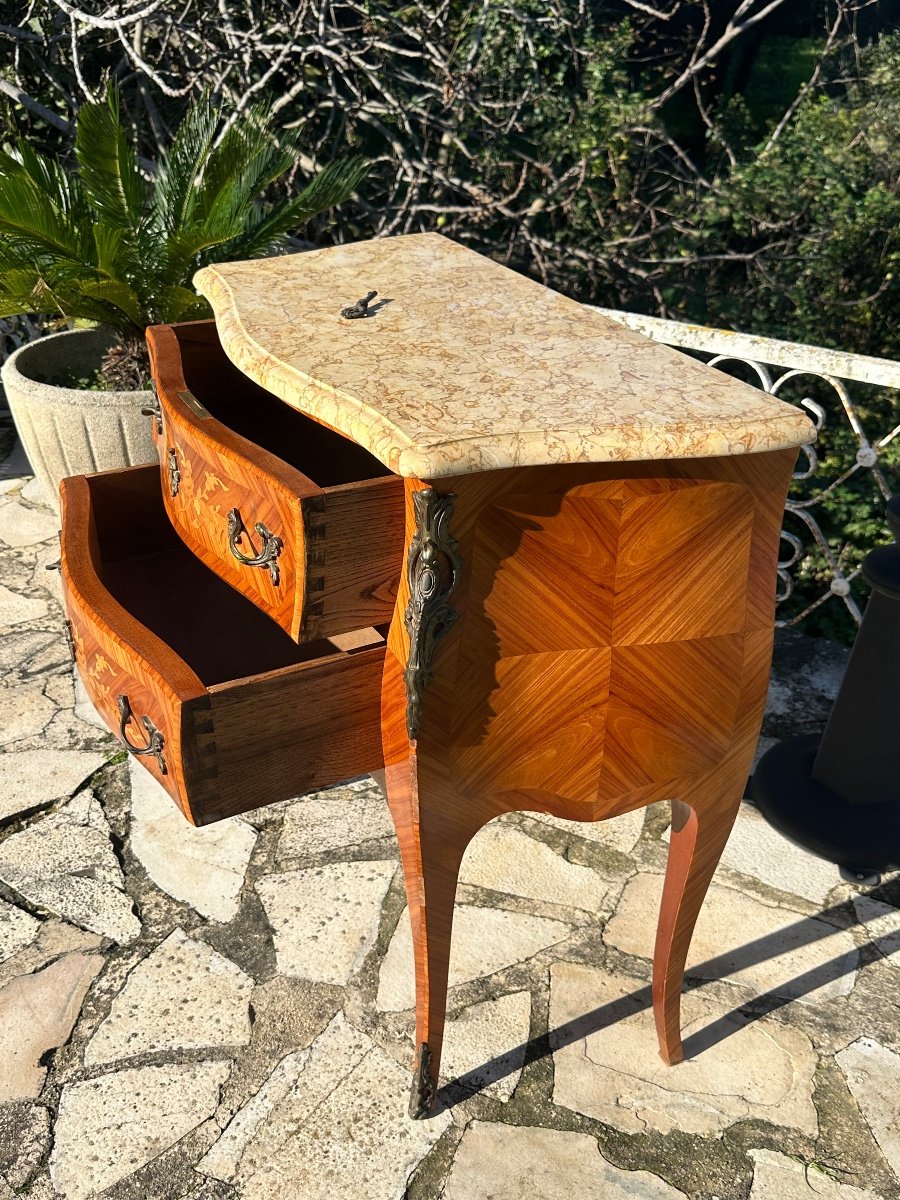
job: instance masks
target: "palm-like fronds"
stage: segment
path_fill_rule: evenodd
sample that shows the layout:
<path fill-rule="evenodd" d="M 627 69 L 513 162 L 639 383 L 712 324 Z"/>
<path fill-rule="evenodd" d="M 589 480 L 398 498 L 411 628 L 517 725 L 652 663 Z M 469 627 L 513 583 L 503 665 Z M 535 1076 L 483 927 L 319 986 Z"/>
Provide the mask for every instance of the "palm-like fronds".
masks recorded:
<path fill-rule="evenodd" d="M 79 113 L 74 148 L 77 172 L 61 162 L 39 156 L 24 142 L 11 154 L 0 154 L 0 316 L 34 311 L 110 324 L 126 338 L 142 335 L 145 325 L 202 317 L 209 310 L 189 286 L 194 271 L 210 262 L 258 256 L 282 247 L 287 234 L 302 227 L 309 219 L 350 197 L 365 176 L 368 164 L 359 157 L 326 166 L 298 195 L 266 204 L 264 191 L 291 168 L 299 153 L 296 136 L 275 137 L 267 109 L 251 109 L 219 136 L 225 114 L 207 95 L 201 98 L 185 117 L 152 183 L 139 172 L 135 150 L 124 125 L 116 91 L 110 87 L 104 102 L 84 106 Z"/>

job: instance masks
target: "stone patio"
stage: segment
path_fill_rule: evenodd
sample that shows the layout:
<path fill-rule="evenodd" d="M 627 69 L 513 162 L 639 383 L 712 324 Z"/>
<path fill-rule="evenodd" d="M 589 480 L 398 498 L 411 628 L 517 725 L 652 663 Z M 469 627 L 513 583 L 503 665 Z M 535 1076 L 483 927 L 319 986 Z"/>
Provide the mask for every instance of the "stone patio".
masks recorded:
<path fill-rule="evenodd" d="M 465 860 L 454 933 L 449 1027 L 441 1111 L 429 1121 L 411 1122 L 405 1114 L 413 1044 L 411 944 L 394 838 L 380 788 L 368 778 L 200 830 L 191 829 L 151 778 L 101 729 L 71 675 L 58 592 L 56 521 L 13 456 L 0 471 L 0 1197 L 142 1200 L 509 1200 L 596 1197 L 605 1200 L 898 1200 L 900 1183 L 900 881 L 895 876 L 866 895 L 841 884 L 835 870 L 784 842 L 748 807 L 742 814 L 697 929 L 684 1004 L 688 1062 L 666 1069 L 657 1056 L 649 1006 L 650 957 L 669 823 L 665 805 L 594 827 L 523 815 L 495 822 L 478 835 Z M 764 734 L 770 738 L 821 727 L 841 674 L 843 651 L 796 635 L 781 637 Z"/>

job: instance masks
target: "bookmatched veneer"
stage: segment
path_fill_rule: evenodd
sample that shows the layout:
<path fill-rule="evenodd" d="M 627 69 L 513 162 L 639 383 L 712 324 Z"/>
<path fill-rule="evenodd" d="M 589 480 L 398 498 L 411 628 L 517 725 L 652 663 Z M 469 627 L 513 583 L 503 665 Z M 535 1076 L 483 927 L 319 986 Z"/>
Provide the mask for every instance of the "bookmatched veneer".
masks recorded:
<path fill-rule="evenodd" d="M 481 826 L 506 811 L 531 810 L 582 821 L 600 820 L 662 800 L 673 801 L 672 839 L 654 955 L 653 1000 L 662 1057 L 672 1064 L 682 1057 L 679 1008 L 684 963 L 696 917 L 741 802 L 765 702 L 773 634 L 774 578 L 782 505 L 796 453 L 794 449 L 750 456 L 635 464 L 523 468 L 432 481 L 442 495 L 454 495 L 449 531 L 464 569 L 447 599 L 458 617 L 434 650 L 433 676 L 423 689 L 419 728 L 413 741 L 407 737 L 405 672 L 411 638 L 403 617 L 412 582 L 404 577 L 389 637 L 382 701 L 387 795 L 400 840 L 415 947 L 419 1060 L 411 1109 L 418 1116 L 430 1110 L 437 1084 L 444 1023 L 453 908 L 458 872 L 466 846 Z M 408 540 L 417 536 L 413 497 L 427 482 L 407 481 Z"/>

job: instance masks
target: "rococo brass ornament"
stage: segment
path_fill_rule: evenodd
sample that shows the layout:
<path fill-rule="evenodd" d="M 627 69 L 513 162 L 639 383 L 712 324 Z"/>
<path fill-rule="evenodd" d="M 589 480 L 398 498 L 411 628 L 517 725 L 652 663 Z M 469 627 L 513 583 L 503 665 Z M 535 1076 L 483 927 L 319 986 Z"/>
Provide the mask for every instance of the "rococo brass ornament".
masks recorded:
<path fill-rule="evenodd" d="M 228 543 L 232 556 L 243 565 L 268 569 L 274 586 L 280 583 L 280 573 L 277 559 L 283 548 L 283 540 L 275 535 L 261 522 L 255 523 L 255 530 L 262 540 L 262 547 L 258 554 L 250 556 L 243 553 L 237 544 L 247 533 L 238 508 L 232 508 L 228 514 Z"/>
<path fill-rule="evenodd" d="M 165 739 L 162 733 L 146 714 L 139 719 L 148 736 L 148 743 L 143 747 L 136 745 L 129 740 L 127 729 L 130 722 L 138 720 L 132 710 L 128 696 L 123 694 L 117 697 L 117 704 L 120 717 L 120 736 L 123 743 L 130 753 L 136 756 L 148 755 L 153 757 L 161 774 L 167 774 L 167 767 L 164 755 Z"/>
<path fill-rule="evenodd" d="M 175 449 L 168 449 L 167 463 L 169 479 L 169 487 L 171 498 L 177 496 L 179 490 L 181 479 L 181 473 L 178 464 L 177 454 Z"/>
<path fill-rule="evenodd" d="M 434 1106 L 436 1091 L 432 1070 L 432 1054 L 429 1046 L 426 1042 L 422 1042 L 419 1047 L 416 1064 L 413 1077 L 409 1108 L 409 1115 L 413 1120 L 421 1119 L 429 1115 Z"/>
<path fill-rule="evenodd" d="M 441 495 L 429 487 L 414 493 L 413 499 L 417 531 L 410 544 L 407 566 L 407 574 L 410 596 L 405 615 L 405 625 L 410 638 L 408 663 L 404 674 L 407 698 L 407 730 L 410 741 L 416 739 L 420 729 L 422 692 L 433 677 L 432 660 L 436 645 L 457 620 L 457 614 L 447 600 L 458 582 L 463 563 L 457 551 L 457 541 L 448 533 L 455 497 L 452 493 Z"/>

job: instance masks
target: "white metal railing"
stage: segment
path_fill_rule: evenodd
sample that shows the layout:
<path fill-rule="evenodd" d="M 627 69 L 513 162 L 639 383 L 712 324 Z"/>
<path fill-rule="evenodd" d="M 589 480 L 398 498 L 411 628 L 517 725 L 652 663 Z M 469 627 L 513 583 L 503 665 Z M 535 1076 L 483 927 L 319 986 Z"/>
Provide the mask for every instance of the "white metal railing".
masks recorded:
<path fill-rule="evenodd" d="M 677 348 L 699 352 L 712 367 L 744 367 L 752 373 L 753 382 L 774 396 L 803 382 L 804 390 L 812 379 L 832 404 L 804 395 L 798 402 L 809 411 L 818 431 L 825 430 L 827 421 L 843 421 L 852 433 L 854 449 L 827 484 L 812 491 L 820 460 L 813 445 L 803 447 L 804 461 L 794 474 L 795 484 L 788 499 L 782 539 L 787 551 L 778 563 L 779 605 L 783 605 L 794 593 L 796 575 L 813 552 L 818 551 L 827 577 L 823 591 L 798 611 L 776 622 L 781 626 L 797 624 L 824 603 L 835 598 L 843 602 L 856 624 L 861 621 L 861 610 L 851 585 L 860 575 L 859 560 L 864 549 L 847 540 L 836 546 L 826 537 L 819 519 L 825 499 L 861 471 L 869 473 L 874 507 L 891 498 L 892 490 L 881 461 L 885 450 L 900 433 L 900 411 L 895 400 L 891 407 L 891 428 L 872 435 L 865 428 L 858 404 L 851 397 L 847 383 L 900 390 L 900 362 L 816 347 L 625 312 L 600 308 L 601 313 L 647 336 Z"/>

